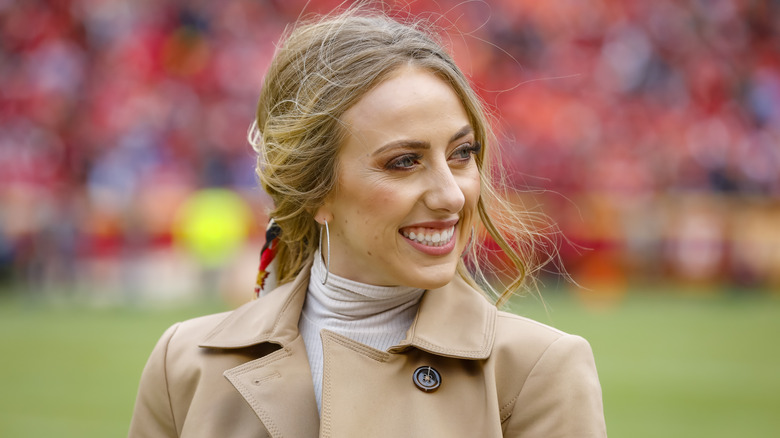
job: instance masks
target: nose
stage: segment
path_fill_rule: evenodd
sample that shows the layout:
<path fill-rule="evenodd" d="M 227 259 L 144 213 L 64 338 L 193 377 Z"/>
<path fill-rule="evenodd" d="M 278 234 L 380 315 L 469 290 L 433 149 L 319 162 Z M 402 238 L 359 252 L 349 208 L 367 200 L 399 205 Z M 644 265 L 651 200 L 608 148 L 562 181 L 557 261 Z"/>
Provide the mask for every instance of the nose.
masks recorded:
<path fill-rule="evenodd" d="M 458 183 L 458 180 L 448 165 L 444 164 L 435 169 L 431 169 L 430 177 L 427 183 L 428 187 L 425 193 L 424 200 L 425 205 L 430 209 L 436 211 L 443 211 L 449 213 L 457 213 L 463 209 L 465 202 L 465 197 L 464 192 Z"/>

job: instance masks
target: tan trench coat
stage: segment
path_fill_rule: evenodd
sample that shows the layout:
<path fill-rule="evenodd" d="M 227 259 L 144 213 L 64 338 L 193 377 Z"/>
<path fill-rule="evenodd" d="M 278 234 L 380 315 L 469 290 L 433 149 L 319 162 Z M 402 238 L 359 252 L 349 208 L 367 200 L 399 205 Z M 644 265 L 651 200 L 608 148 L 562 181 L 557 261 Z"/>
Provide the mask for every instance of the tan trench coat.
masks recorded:
<path fill-rule="evenodd" d="M 590 345 L 584 340 L 522 317 L 498 311 L 460 278 L 442 288 L 426 292 L 405 341 L 387 351 L 376 350 L 329 331 L 323 331 L 324 368 L 321 418 L 318 414 L 305 347 L 297 327 L 308 284 L 308 268 L 296 280 L 231 312 L 207 316 L 176 324 L 166 331 L 155 347 L 143 372 L 129 435 L 135 437 L 495 437 L 606 437 L 601 391 Z M 423 392 L 413 383 L 412 374 L 420 366 L 431 366 L 441 374 L 441 386 L 434 392 Z"/>

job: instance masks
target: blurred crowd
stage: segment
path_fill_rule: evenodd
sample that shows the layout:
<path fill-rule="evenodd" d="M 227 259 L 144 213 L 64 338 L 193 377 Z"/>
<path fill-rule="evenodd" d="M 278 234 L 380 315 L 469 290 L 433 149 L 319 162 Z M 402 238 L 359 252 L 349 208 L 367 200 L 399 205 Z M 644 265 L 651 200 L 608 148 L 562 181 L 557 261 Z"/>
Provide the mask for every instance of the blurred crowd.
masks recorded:
<path fill-rule="evenodd" d="M 727 286 L 780 290 L 780 3 L 776 0 L 718 0 L 468 1 L 420 0 L 391 3 L 402 12 L 427 18 L 432 11 L 446 34 L 442 36 L 493 112 L 508 183 L 525 193 L 558 223 L 567 239 L 560 251 L 567 269 L 581 282 L 620 292 L 633 281 L 660 283 L 669 280 L 711 288 Z M 341 1 L 267 0 L 0 0 L 0 282 L 36 293 L 90 290 L 107 299 L 139 300 L 181 296 L 195 290 L 236 290 L 250 298 L 268 202 L 254 179 L 254 154 L 245 138 L 265 70 L 284 28 L 303 13 L 332 11 Z M 214 231 L 189 233 L 192 224 L 221 224 L 229 238 Z M 209 211 L 236 211 L 232 217 L 211 218 Z M 192 208 L 205 198 L 215 201 L 216 208 Z M 206 256 L 201 248 L 211 248 L 220 257 Z"/>

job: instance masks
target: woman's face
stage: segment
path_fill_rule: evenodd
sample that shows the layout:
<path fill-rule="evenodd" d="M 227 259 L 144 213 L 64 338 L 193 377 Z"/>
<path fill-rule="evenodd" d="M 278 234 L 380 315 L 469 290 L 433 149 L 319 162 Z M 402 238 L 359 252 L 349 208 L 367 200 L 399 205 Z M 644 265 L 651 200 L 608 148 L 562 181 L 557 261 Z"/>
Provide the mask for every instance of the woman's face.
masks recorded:
<path fill-rule="evenodd" d="M 428 71 L 412 67 L 403 67 L 360 99 L 342 118 L 348 133 L 339 154 L 337 187 L 314 217 L 320 222 L 328 220 L 330 232 L 330 272 L 355 281 L 384 286 L 401 285 L 430 289 L 442 286 L 453 278 L 459 258 L 468 241 L 480 191 L 480 178 L 474 155 L 479 148 L 465 109 L 449 85 Z"/>

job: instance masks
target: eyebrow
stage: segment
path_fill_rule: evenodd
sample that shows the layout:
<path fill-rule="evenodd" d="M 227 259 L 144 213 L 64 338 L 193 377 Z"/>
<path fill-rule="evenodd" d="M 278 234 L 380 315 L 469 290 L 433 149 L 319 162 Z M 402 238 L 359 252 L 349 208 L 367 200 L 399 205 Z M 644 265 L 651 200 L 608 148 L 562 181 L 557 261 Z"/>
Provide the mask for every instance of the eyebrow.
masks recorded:
<path fill-rule="evenodd" d="M 384 145 L 375 151 L 372 155 L 378 155 L 387 150 L 400 147 L 412 149 L 430 149 L 430 143 L 426 141 L 412 140 L 396 140 L 398 141 L 393 141 Z M 451 143 L 473 132 L 473 129 L 471 125 L 465 125 L 449 138 L 448 143 Z"/>

